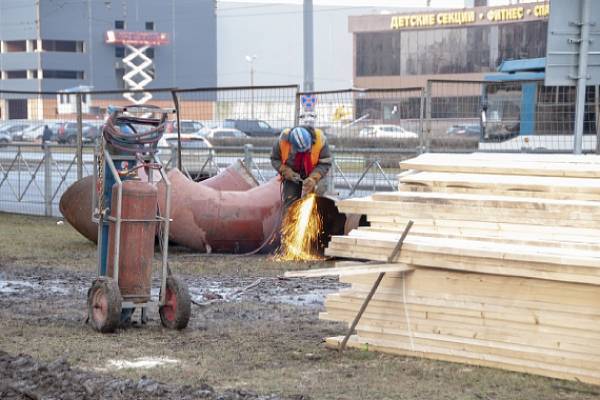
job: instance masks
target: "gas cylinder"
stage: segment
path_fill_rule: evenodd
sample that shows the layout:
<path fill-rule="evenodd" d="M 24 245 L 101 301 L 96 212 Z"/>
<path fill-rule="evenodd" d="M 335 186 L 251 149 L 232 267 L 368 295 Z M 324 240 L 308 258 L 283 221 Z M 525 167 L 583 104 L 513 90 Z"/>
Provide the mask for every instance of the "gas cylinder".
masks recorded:
<path fill-rule="evenodd" d="M 122 197 L 121 220 L 131 219 L 136 221 L 122 221 L 120 235 L 119 268 L 118 285 L 124 301 L 144 302 L 149 300 L 151 292 L 152 274 L 152 265 L 154 254 L 155 232 L 156 234 L 157 189 L 151 184 L 137 180 L 125 180 L 122 187 Z M 108 267 L 108 276 L 114 277 L 114 260 L 116 223 L 111 220 L 109 230 Z M 111 216 L 116 217 L 118 196 L 118 188 L 116 184 L 112 188 Z"/>

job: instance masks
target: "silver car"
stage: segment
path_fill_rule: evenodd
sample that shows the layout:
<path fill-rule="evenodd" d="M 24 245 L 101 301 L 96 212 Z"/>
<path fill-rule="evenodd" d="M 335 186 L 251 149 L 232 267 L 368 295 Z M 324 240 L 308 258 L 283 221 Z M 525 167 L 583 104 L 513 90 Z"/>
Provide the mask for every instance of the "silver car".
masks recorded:
<path fill-rule="evenodd" d="M 208 140 L 201 136 L 192 134 L 181 134 L 181 158 L 182 170 L 187 176 L 196 181 L 200 181 L 216 174 L 218 170 L 212 150 L 212 145 Z M 177 161 L 178 157 L 177 134 L 170 133 L 163 135 L 158 145 L 161 150 L 161 155 L 162 161 L 166 163 L 167 168 L 176 168 L 178 164 Z M 168 163 L 166 159 L 168 156 Z"/>

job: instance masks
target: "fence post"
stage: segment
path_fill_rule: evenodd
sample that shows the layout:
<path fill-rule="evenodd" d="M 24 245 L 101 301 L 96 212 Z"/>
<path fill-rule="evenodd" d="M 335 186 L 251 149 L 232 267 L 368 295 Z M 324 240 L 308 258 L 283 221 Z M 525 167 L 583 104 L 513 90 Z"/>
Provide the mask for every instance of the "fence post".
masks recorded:
<path fill-rule="evenodd" d="M 296 94 L 295 98 L 294 111 L 294 126 L 298 126 L 299 124 L 299 117 L 300 101 L 301 93 L 297 91 Z"/>
<path fill-rule="evenodd" d="M 51 217 L 53 213 L 52 208 L 52 168 L 51 160 L 52 155 L 50 149 L 50 147 L 47 143 L 44 149 L 44 192 L 45 216 Z"/>
<path fill-rule="evenodd" d="M 420 98 L 420 105 L 419 128 L 418 132 L 419 136 L 419 147 L 416 154 L 421 154 L 424 152 L 425 144 L 424 127 L 425 105 L 425 101 L 427 90 L 424 88 L 422 88 Z"/>
<path fill-rule="evenodd" d="M 596 118 L 595 122 L 596 128 L 596 154 L 600 154 L 600 85 L 596 85 L 595 90 L 595 114 Z"/>
<path fill-rule="evenodd" d="M 247 169 L 251 171 L 252 170 L 253 158 L 253 145 L 251 144 L 245 144 L 244 147 L 244 163 Z"/>
<path fill-rule="evenodd" d="M 83 129 L 82 106 L 82 96 L 79 91 L 76 95 L 76 102 L 77 124 L 77 147 L 76 151 L 77 163 L 77 179 L 79 180 L 83 178 Z"/>
<path fill-rule="evenodd" d="M 182 151 L 181 146 L 180 113 L 180 109 L 178 96 L 176 92 L 172 89 L 171 93 L 176 112 L 177 134 L 178 141 L 177 146 L 177 167 L 179 171 L 183 171 L 182 168 L 182 157 L 181 155 Z"/>
<path fill-rule="evenodd" d="M 431 122 L 432 114 L 432 82 L 428 80 L 426 87 L 425 111 L 426 115 L 426 126 L 424 138 L 423 152 L 429 152 L 429 141 L 431 136 L 431 132 L 432 126 L 431 127 L 432 120 Z"/>
<path fill-rule="evenodd" d="M 335 148 L 334 144 L 329 146 L 331 157 L 331 167 L 328 173 L 327 178 L 327 191 L 332 194 L 334 195 L 336 194 L 335 189 L 335 155 L 334 157 L 335 152 Z"/>

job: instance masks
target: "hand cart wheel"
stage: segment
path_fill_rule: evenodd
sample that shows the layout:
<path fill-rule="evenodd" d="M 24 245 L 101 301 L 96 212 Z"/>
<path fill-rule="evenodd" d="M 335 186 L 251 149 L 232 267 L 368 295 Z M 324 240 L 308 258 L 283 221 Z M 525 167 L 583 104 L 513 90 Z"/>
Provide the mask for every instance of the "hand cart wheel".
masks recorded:
<path fill-rule="evenodd" d="M 187 285 L 177 277 L 173 275 L 169 275 L 166 279 L 166 284 L 165 303 L 159 309 L 160 318 L 162 323 L 166 328 L 180 330 L 185 328 L 188 324 L 191 312 L 191 300 Z"/>
<path fill-rule="evenodd" d="M 121 312 L 122 307 L 120 290 L 116 282 L 112 279 L 108 277 L 99 277 L 94 282 L 88 293 L 88 312 L 89 320 L 93 328 L 99 332 L 104 333 L 111 333 L 115 331 L 120 324 Z"/>

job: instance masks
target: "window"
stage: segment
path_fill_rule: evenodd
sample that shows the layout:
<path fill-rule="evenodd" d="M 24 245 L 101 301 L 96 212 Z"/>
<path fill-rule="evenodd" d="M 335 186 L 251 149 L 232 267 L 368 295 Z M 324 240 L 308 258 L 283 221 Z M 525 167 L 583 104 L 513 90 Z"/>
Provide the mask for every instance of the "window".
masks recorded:
<path fill-rule="evenodd" d="M 60 70 L 42 70 L 42 77 L 45 79 L 84 79 L 84 71 Z"/>
<path fill-rule="evenodd" d="M 125 83 L 123 79 L 123 78 L 125 74 L 125 68 L 116 68 L 115 70 L 115 74 L 117 86 L 120 89 L 124 89 L 125 87 Z"/>
<path fill-rule="evenodd" d="M 450 28 L 378 32 L 360 32 L 355 34 L 356 53 L 355 68 L 357 76 L 384 76 L 446 74 L 482 72 L 492 72 L 504 60 L 543 57 L 546 49 L 546 41 L 547 21 L 535 21 L 524 23 L 509 23 L 491 26 L 477 26 Z"/>
<path fill-rule="evenodd" d="M 125 56 L 125 48 L 121 46 L 116 46 L 115 49 L 115 57 L 120 58 L 124 58 Z"/>
<path fill-rule="evenodd" d="M 57 40 L 42 40 L 42 50 L 52 52 L 69 52 L 84 53 L 84 46 L 83 41 Z"/>
<path fill-rule="evenodd" d="M 4 42 L 4 46 L 5 52 L 26 52 L 27 50 L 27 41 L 25 40 L 17 40 L 15 41 L 6 41 Z"/>
<path fill-rule="evenodd" d="M 154 29 L 154 22 L 152 21 L 149 21 L 145 22 L 145 29 L 151 31 L 155 30 Z"/>
<path fill-rule="evenodd" d="M 145 54 L 148 58 L 153 59 L 154 59 L 154 48 L 148 48 L 147 50 L 146 48 Z"/>
<path fill-rule="evenodd" d="M 356 47 L 357 51 L 356 70 L 358 76 L 376 76 L 399 75 L 400 71 L 400 32 L 369 32 L 367 33 L 360 33 L 356 35 Z"/>
<path fill-rule="evenodd" d="M 5 79 L 27 79 L 27 70 L 8 70 L 6 71 L 5 72 Z"/>
<path fill-rule="evenodd" d="M 121 30 L 125 29 L 125 21 L 121 20 L 115 20 L 115 21 L 114 25 L 115 29 Z"/>
<path fill-rule="evenodd" d="M 505 60 L 525 58 L 545 57 L 546 45 L 547 21 L 537 21 L 524 24 L 504 24 L 499 26 L 498 37 L 498 57 L 495 64 L 498 65 Z"/>

